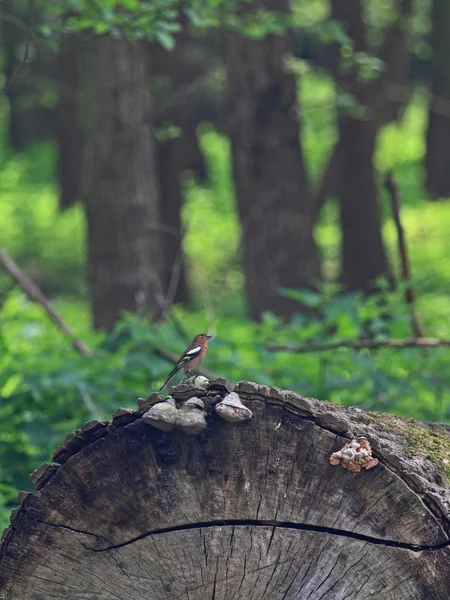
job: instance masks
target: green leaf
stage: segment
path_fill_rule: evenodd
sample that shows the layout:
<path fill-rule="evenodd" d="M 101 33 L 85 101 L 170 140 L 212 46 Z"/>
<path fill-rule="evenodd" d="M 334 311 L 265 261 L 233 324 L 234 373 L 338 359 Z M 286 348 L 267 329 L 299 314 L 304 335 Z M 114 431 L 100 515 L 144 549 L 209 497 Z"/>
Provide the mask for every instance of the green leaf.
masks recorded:
<path fill-rule="evenodd" d="M 168 32 L 160 29 L 156 31 L 155 32 L 155 37 L 156 39 L 166 50 L 171 51 L 174 49 L 175 45 L 175 40 L 173 36 Z"/>
<path fill-rule="evenodd" d="M 315 308 L 319 307 L 322 303 L 322 298 L 321 294 L 307 290 L 299 290 L 281 287 L 278 291 L 281 296 L 289 298 L 298 302 L 308 307 Z"/>

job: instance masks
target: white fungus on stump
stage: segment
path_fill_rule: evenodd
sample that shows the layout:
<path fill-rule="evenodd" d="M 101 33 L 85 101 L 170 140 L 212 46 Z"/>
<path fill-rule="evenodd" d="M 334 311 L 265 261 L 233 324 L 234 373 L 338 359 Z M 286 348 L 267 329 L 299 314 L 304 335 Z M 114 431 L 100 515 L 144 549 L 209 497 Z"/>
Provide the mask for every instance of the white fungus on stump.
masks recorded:
<path fill-rule="evenodd" d="M 172 431 L 175 427 L 175 423 L 178 411 L 174 399 L 170 398 L 156 404 L 142 416 L 143 421 L 163 431 Z"/>
<path fill-rule="evenodd" d="M 206 377 L 199 375 L 195 376 L 193 376 L 185 379 L 183 384 L 190 385 L 197 387 L 201 387 L 205 388 L 210 382 L 209 381 Z"/>
<path fill-rule="evenodd" d="M 235 392 L 231 392 L 219 403 L 215 407 L 216 412 L 220 417 L 229 422 L 240 422 L 252 418 L 252 411 L 241 402 L 239 395 Z"/>
<path fill-rule="evenodd" d="M 218 416 L 229 422 L 236 423 L 252 418 L 252 411 L 245 406 L 240 399 L 238 394 L 234 392 L 229 392 L 226 380 L 216 380 L 210 383 L 205 377 L 194 377 L 179 385 L 169 389 L 172 396 L 158 402 L 158 397 L 153 399 L 157 401 L 142 415 L 142 420 L 156 428 L 165 431 L 170 431 L 176 428 L 189 435 L 198 435 L 206 429 L 208 413 L 205 408 L 205 404 L 213 406 Z M 151 400 L 147 401 L 141 401 L 140 406 L 147 407 Z"/>

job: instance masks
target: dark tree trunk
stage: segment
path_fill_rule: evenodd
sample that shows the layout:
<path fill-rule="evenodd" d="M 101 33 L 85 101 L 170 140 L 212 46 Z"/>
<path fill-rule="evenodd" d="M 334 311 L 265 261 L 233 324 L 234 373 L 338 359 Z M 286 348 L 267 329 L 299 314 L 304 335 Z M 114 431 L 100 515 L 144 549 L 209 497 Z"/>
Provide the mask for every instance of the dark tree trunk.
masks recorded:
<path fill-rule="evenodd" d="M 341 280 L 347 290 L 360 290 L 368 294 L 375 289 L 374 280 L 381 276 L 390 276 L 390 270 L 382 239 L 381 228 L 381 220 L 373 162 L 373 156 L 377 127 L 376 117 L 368 95 L 369 88 L 365 82 L 360 80 L 353 67 L 344 75 L 341 70 L 337 77 L 337 81 L 342 91 L 352 95 L 357 106 L 353 107 L 353 111 L 345 110 L 341 111 L 338 118 L 339 145 L 341 156 L 339 181 L 337 192 L 339 200 L 342 235 Z M 332 16 L 342 22 L 353 43 L 355 51 L 367 51 L 362 2 L 353 0 L 334 0 L 332 7 Z M 355 114 L 355 110 L 361 111 Z"/>
<path fill-rule="evenodd" d="M 427 138 L 426 169 L 427 175 L 426 186 L 432 197 L 450 197 L 450 59 L 450 38 L 448 29 L 450 21 L 450 0 L 434 0 L 432 14 L 433 31 L 431 41 L 434 54 L 431 65 L 432 78 L 431 83 L 431 92 Z"/>
<path fill-rule="evenodd" d="M 79 43 L 75 42 L 62 44 L 59 53 L 59 76 L 60 94 L 57 109 L 57 133 L 58 155 L 58 177 L 60 189 L 60 207 L 64 209 L 69 207 L 79 200 L 81 176 L 81 151 L 82 147 L 81 136 L 81 128 L 78 121 L 77 96 L 78 75 L 77 70 L 77 54 Z"/>
<path fill-rule="evenodd" d="M 378 57 L 384 64 L 384 69 L 374 81 L 369 84 L 368 100 L 373 108 L 374 118 L 379 127 L 386 123 L 400 119 L 404 109 L 409 101 L 413 90 L 412 71 L 412 55 L 408 46 L 409 36 L 409 27 L 414 7 L 413 0 L 398 0 L 397 4 L 398 16 L 394 23 L 386 27 L 384 32 L 383 41 L 378 51 Z"/>
<path fill-rule="evenodd" d="M 269 36 L 260 42 L 232 34 L 229 39 L 228 56 L 229 99 L 229 130 L 232 146 L 235 188 L 241 225 L 243 260 L 247 301 L 251 317 L 258 319 L 267 310 L 287 318 L 303 307 L 279 295 L 279 287 L 298 288 L 312 288 L 320 278 L 320 256 L 313 237 L 311 207 L 299 138 L 298 109 L 295 78 L 286 72 L 283 62 L 285 54 L 291 50 L 290 36 Z"/>
<path fill-rule="evenodd" d="M 21 42 L 23 34 L 16 26 L 5 20 L 1 20 L 2 48 L 4 54 L 3 61 L 3 67 L 6 84 L 6 96 L 9 106 L 8 129 L 8 140 L 10 148 L 15 151 L 24 151 L 26 144 L 26 138 L 23 120 L 20 113 L 20 106 L 19 102 L 20 96 L 17 80 L 16 73 L 19 63 L 16 57 L 17 48 Z M 10 8 L 8 6 L 8 13 Z"/>
<path fill-rule="evenodd" d="M 342 239 L 341 270 L 341 280 L 347 290 L 360 290 L 369 293 L 375 290 L 374 280 L 381 276 L 391 276 L 382 238 L 380 213 L 378 203 L 378 197 L 372 160 L 375 140 L 372 124 L 356 118 L 342 117 L 339 121 L 339 129 L 344 157 L 341 176 L 342 177 L 339 198 Z"/>
<path fill-rule="evenodd" d="M 26 29 L 19 26 L 29 21 L 29 3 L 17 2 L 0 2 L 0 48 L 2 55 L 2 68 L 5 78 L 5 94 L 9 109 L 6 117 L 7 137 L 10 148 L 14 151 L 23 152 L 32 141 L 47 139 L 54 139 L 56 133 L 54 108 L 47 105 L 45 101 L 47 97 L 43 90 L 47 82 L 56 80 L 57 54 L 44 44 L 36 44 L 34 38 L 30 40 Z M 40 7 L 35 7 L 38 21 Z"/>
<path fill-rule="evenodd" d="M 162 253 L 158 230 L 160 226 L 152 126 L 147 73 L 147 53 L 142 44 L 131 44 L 124 40 L 105 37 L 80 46 L 80 103 L 83 128 L 83 198 L 86 208 L 88 235 L 88 276 L 95 327 L 110 329 L 124 310 L 133 311 L 145 305 L 157 319 L 164 301 L 160 277 Z"/>
<path fill-rule="evenodd" d="M 156 140 L 159 163 L 158 175 L 161 195 L 161 217 L 163 226 L 162 233 L 165 249 L 165 259 L 163 281 L 168 290 L 168 301 L 187 303 L 189 299 L 189 290 L 186 282 L 184 258 L 181 250 L 182 236 L 180 212 L 183 204 L 183 176 L 188 169 L 199 179 L 206 179 L 206 167 L 204 157 L 199 147 L 197 136 L 197 127 L 200 122 L 209 121 L 216 124 L 218 120 L 218 108 L 217 95 L 206 89 L 205 82 L 209 72 L 218 68 L 218 57 L 211 38 L 205 35 L 193 37 L 187 25 L 177 36 L 177 43 L 173 51 L 168 52 L 158 44 L 151 45 L 151 75 L 156 76 L 155 95 L 156 127 L 164 127 L 168 123 L 175 125 L 178 129 L 178 135 L 171 139 L 160 138 Z"/>
<path fill-rule="evenodd" d="M 167 291 L 169 303 L 188 303 L 189 295 L 186 279 L 184 255 L 182 249 L 182 239 L 181 210 L 183 202 L 182 177 L 185 156 L 182 152 L 184 148 L 182 139 L 178 138 L 162 142 L 157 142 L 158 158 L 159 167 L 158 171 L 161 199 L 161 219 L 162 227 L 161 236 L 164 246 L 164 255 L 163 278 L 164 286 Z M 185 132 L 181 136 L 184 138 Z"/>
<path fill-rule="evenodd" d="M 396 20 L 385 29 L 382 42 L 377 51 L 371 49 L 370 54 L 377 54 L 384 64 L 384 69 L 376 79 L 367 83 L 366 101 L 370 105 L 376 130 L 374 134 L 386 123 L 401 118 L 402 113 L 410 98 L 412 90 L 411 69 L 411 54 L 408 48 L 408 26 L 413 10 L 413 0 L 399 0 L 397 4 L 398 14 Z M 337 196 L 342 172 L 341 160 L 343 156 L 341 144 L 337 143 L 328 161 L 316 193 L 314 201 L 314 212 L 317 218 L 329 196 Z M 327 55 L 327 67 L 336 79 L 341 80 L 340 63 L 340 50 L 335 46 L 331 46 Z M 360 43 L 365 47 L 365 39 L 361 38 Z"/>
<path fill-rule="evenodd" d="M 157 43 L 150 47 L 151 57 L 150 66 L 152 75 L 158 76 L 155 97 L 156 127 L 165 127 L 168 123 L 178 128 L 178 133 L 174 138 L 165 139 L 164 135 L 156 139 L 156 143 L 159 166 L 158 176 L 161 198 L 162 239 L 165 250 L 165 259 L 163 267 L 163 283 L 168 292 L 168 305 L 172 302 L 188 302 L 189 297 L 182 246 L 181 210 L 183 202 L 183 174 L 185 170 L 192 169 L 197 173 L 204 174 L 204 161 L 197 142 L 194 112 L 197 94 L 191 92 L 202 79 L 210 66 L 208 60 L 201 60 L 202 52 L 201 41 L 193 40 L 186 28 L 178 35 L 175 49 L 170 53 Z M 192 55 L 201 57 L 193 61 Z"/>

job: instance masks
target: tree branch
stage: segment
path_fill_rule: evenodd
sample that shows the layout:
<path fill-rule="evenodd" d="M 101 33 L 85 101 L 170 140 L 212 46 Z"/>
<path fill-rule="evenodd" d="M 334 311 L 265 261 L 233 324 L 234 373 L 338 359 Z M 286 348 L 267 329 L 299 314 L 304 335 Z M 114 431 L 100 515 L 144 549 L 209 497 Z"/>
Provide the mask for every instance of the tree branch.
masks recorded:
<path fill-rule="evenodd" d="M 77 352 L 82 356 L 86 357 L 91 354 L 89 347 L 81 340 L 75 337 L 69 328 L 52 307 L 49 301 L 42 292 L 25 274 L 16 263 L 4 250 L 0 249 L 0 262 L 11 277 L 24 291 L 31 300 L 41 305 L 47 314 L 51 321 L 53 321 L 62 333 L 71 339 L 72 345 Z"/>
<path fill-rule="evenodd" d="M 81 340 L 76 338 L 62 319 L 52 307 L 49 301 L 42 292 L 25 274 L 16 263 L 5 251 L 0 248 L 0 262 L 3 266 L 5 270 L 11 277 L 24 291 L 31 300 L 41 305 L 50 319 L 64 335 L 71 339 L 72 345 L 77 352 L 83 357 L 87 357 L 91 355 L 91 349 Z M 156 355 L 175 364 L 177 363 L 179 356 L 158 346 L 151 344 L 152 350 Z M 209 379 L 215 379 L 217 375 L 205 369 L 200 368 L 193 370 L 197 373 L 204 376 Z M 86 397 L 84 394 L 83 399 L 86 403 Z"/>
<path fill-rule="evenodd" d="M 404 230 L 401 222 L 400 213 L 400 197 L 398 191 L 398 187 L 392 173 L 388 173 L 385 180 L 384 185 L 391 198 L 393 216 L 397 231 L 398 241 L 398 248 L 401 264 L 402 278 L 406 285 L 405 296 L 406 302 L 410 309 L 412 332 L 415 338 L 423 338 L 423 330 L 418 316 L 415 309 L 415 292 L 411 282 L 411 272 L 409 259 L 407 251 Z"/>
<path fill-rule="evenodd" d="M 25 48 L 24 56 L 10 78 L 5 84 L 3 92 L 6 94 L 13 84 L 20 73 L 25 64 L 28 60 L 29 56 L 29 52 L 31 43 L 34 38 L 34 33 L 33 33 L 35 18 L 35 0 L 29 0 L 28 11 L 29 15 L 28 32 L 28 36 Z"/>
<path fill-rule="evenodd" d="M 295 346 L 291 345 L 285 345 L 269 344 L 265 347 L 270 351 L 279 351 L 293 353 L 303 353 L 333 350 L 344 347 L 356 349 L 377 349 L 386 347 L 391 348 L 430 348 L 450 346 L 450 339 L 417 338 L 415 339 L 358 340 L 344 340 L 332 342 L 316 343 Z"/>

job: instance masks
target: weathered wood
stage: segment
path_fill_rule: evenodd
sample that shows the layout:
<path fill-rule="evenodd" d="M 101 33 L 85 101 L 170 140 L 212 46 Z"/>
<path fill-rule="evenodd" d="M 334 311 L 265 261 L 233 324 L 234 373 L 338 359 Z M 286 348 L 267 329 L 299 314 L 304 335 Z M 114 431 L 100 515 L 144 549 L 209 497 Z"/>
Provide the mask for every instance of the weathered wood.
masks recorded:
<path fill-rule="evenodd" d="M 84 599 L 160 600 L 177 599 L 308 599 L 360 599 L 365 598 L 447 600 L 450 587 L 450 494 L 445 482 L 448 475 L 450 437 L 447 428 L 306 399 L 289 392 L 242 382 L 234 388 L 253 413 L 253 419 L 237 424 L 224 422 L 212 410 L 207 431 L 199 436 L 185 436 L 180 430 L 164 434 L 141 421 L 142 411 L 120 413 L 135 421 L 109 426 L 104 437 L 93 440 L 67 459 L 39 491 L 23 497 L 0 550 L 0 599 L 5 600 Z M 380 464 L 357 473 L 330 464 L 330 455 L 340 450 L 352 437 L 367 437 Z"/>

